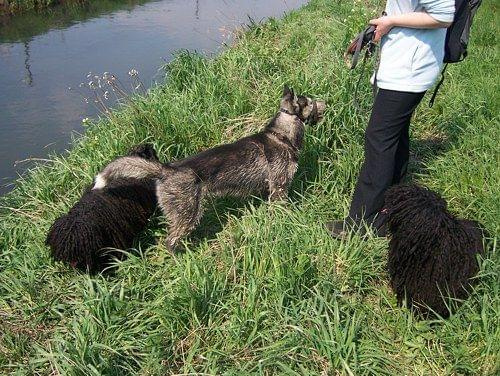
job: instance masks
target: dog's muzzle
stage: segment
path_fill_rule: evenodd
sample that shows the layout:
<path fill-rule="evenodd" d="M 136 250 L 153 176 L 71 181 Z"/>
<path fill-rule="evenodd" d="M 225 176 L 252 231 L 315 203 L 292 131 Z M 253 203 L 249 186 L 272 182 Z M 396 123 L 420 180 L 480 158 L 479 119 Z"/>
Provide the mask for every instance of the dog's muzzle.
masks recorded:
<path fill-rule="evenodd" d="M 313 100 L 313 108 L 311 112 L 305 120 L 306 122 L 314 124 L 318 122 L 321 118 L 324 110 L 324 105 L 322 104 L 320 109 L 318 105 L 318 101 Z"/>

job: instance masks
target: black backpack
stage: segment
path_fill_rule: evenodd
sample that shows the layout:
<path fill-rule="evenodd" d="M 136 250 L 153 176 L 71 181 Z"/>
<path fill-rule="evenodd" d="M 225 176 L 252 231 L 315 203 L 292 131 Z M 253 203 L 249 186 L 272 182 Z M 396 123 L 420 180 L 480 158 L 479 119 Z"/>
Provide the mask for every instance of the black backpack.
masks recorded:
<path fill-rule="evenodd" d="M 447 31 L 445 43 L 445 53 L 443 61 L 445 65 L 442 71 L 441 79 L 437 85 L 430 101 L 429 106 L 432 107 L 438 91 L 444 80 L 444 74 L 447 67 L 448 63 L 457 63 L 462 61 L 466 58 L 471 26 L 477 10 L 481 4 L 482 0 L 455 0 L 455 14 L 453 23 L 449 27 Z"/>

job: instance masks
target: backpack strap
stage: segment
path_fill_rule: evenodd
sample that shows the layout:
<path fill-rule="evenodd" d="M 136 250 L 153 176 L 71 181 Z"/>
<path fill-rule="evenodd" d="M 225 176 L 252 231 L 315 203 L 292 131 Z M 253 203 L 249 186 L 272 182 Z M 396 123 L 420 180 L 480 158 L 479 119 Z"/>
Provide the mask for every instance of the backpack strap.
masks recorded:
<path fill-rule="evenodd" d="M 432 108 L 436 97 L 439 90 L 441 86 L 444 81 L 445 77 L 445 72 L 448 65 L 448 63 L 446 63 L 443 68 L 441 74 L 441 78 L 435 88 L 432 96 L 429 103 L 429 107 Z"/>

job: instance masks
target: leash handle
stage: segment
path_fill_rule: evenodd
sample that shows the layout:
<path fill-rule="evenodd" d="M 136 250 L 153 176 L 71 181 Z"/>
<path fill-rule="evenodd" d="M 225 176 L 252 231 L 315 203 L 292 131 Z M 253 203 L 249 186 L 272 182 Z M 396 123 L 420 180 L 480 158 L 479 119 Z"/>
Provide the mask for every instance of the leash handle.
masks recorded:
<path fill-rule="evenodd" d="M 356 48 L 355 48 L 350 69 L 352 70 L 355 69 L 358 63 L 360 53 L 363 46 L 363 41 L 365 37 L 366 33 L 366 30 L 362 32 L 357 35 L 356 40 L 357 38 Z"/>
<path fill-rule="evenodd" d="M 376 26 L 370 25 L 361 32 L 357 36 L 349 46 L 345 55 L 347 62 L 348 55 L 353 54 L 352 62 L 350 65 L 351 70 L 357 66 L 361 50 L 366 46 L 366 51 L 363 59 L 361 72 L 355 87 L 353 105 L 358 110 L 362 110 L 358 98 L 358 91 L 365 69 L 366 61 L 375 51 L 378 46 L 373 40 L 375 36 Z M 377 59 L 374 74 L 374 82 L 372 86 L 373 98 L 375 99 L 378 89 L 377 84 L 377 76 L 380 60 L 381 48 L 379 48 L 377 55 Z M 380 16 L 387 16 L 387 14 L 384 10 Z"/>
<path fill-rule="evenodd" d="M 344 56 L 347 64 L 351 70 L 355 69 L 359 61 L 359 57 L 362 49 L 367 45 L 369 51 L 373 50 L 373 45 L 372 41 L 374 36 L 375 26 L 370 26 L 366 28 L 356 36 L 349 46 Z M 352 55 L 352 60 L 350 64 L 348 63 L 349 55 Z"/>

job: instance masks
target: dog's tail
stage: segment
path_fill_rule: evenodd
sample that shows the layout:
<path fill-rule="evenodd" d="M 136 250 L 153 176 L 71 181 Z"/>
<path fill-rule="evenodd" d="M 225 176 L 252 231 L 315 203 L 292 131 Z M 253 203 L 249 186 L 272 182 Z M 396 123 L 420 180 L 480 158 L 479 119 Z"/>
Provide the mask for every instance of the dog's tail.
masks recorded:
<path fill-rule="evenodd" d="M 132 156 L 125 156 L 117 159 L 106 166 L 96 177 L 93 189 L 102 189 L 110 182 L 116 179 L 161 179 L 172 168 L 156 160 L 148 160 L 143 158 Z"/>

